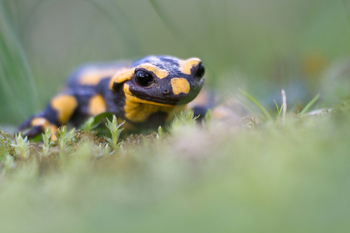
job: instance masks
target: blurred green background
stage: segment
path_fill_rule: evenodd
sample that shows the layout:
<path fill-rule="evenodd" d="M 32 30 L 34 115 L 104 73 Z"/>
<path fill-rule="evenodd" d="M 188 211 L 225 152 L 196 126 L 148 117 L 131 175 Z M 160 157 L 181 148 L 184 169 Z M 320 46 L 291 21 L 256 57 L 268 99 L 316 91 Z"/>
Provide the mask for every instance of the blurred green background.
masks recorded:
<path fill-rule="evenodd" d="M 1 48 L 0 79 L 0 123 L 11 123 L 16 124 L 43 108 L 52 96 L 63 87 L 66 77 L 73 68 L 84 62 L 123 59 L 133 59 L 151 54 L 167 54 L 184 58 L 196 56 L 202 59 L 207 69 L 207 87 L 215 88 L 224 93 L 235 93 L 238 88 L 246 89 L 269 106 L 273 106 L 273 99 L 280 100 L 280 88 L 286 88 L 288 101 L 294 105 L 304 105 L 316 94 L 324 89 L 320 86 L 326 70 L 344 60 L 350 55 L 350 3 L 346 0 L 251 0 L 241 1 L 237 0 L 215 1 L 202 0 L 152 1 L 132 0 L 128 1 L 106 0 L 60 0 L 0 0 L 0 44 Z M 348 70 L 345 77 L 350 77 Z M 332 101 L 326 103 L 331 106 Z"/>

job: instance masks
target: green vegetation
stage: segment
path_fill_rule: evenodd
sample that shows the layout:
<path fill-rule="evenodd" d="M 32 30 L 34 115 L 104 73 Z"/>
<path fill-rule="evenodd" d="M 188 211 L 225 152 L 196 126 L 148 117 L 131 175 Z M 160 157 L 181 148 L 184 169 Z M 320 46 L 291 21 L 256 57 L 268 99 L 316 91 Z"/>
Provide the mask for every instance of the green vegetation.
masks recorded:
<path fill-rule="evenodd" d="M 350 5 L 348 1 L 314 0 L 276 1 L 272 0 L 226 1 L 192 0 L 158 1 L 80 0 L 76 1 L 34 0 L 0 0 L 0 232 L 176 232 L 349 232 L 350 158 L 350 69 Z M 237 103 L 248 110 L 249 115 L 240 121 L 218 121 L 214 119 L 215 111 L 209 111 L 201 122 L 194 118 L 191 111 L 180 113 L 172 123 L 150 134 L 124 135 L 122 129 L 116 118 L 107 113 L 91 118 L 79 129 L 61 127 L 57 133 L 57 141 L 50 141 L 51 132 L 47 129 L 42 136 L 30 142 L 20 134 L 9 133 L 13 127 L 44 106 L 52 95 L 63 86 L 65 78 L 71 69 L 83 62 L 119 59 L 131 59 L 150 54 L 169 54 L 184 58 L 199 56 L 207 69 L 206 88 L 215 88 L 226 105 Z M 316 115 L 308 115 L 310 111 L 324 107 L 323 111 Z M 286 90 L 286 100 L 284 105 L 281 96 L 281 89 Z M 99 123 L 107 117 L 106 127 Z"/>
<path fill-rule="evenodd" d="M 130 135 L 119 141 L 117 150 L 112 150 L 105 137 L 97 137 L 93 131 L 77 131 L 65 132 L 65 127 L 61 129 L 65 144 L 61 141 L 48 143 L 49 133 L 45 133 L 42 153 L 38 143 L 31 143 L 30 154 L 4 143 L 1 151 L 0 220 L 3 232 L 112 232 L 116 231 L 131 232 L 141 230 L 147 232 L 212 232 L 216 230 L 223 232 L 241 231 L 252 232 L 268 231 L 273 232 L 348 232 L 350 209 L 348 204 L 350 173 L 348 167 L 350 161 L 349 152 L 350 101 L 343 101 L 329 113 L 313 116 L 289 114 L 283 127 L 280 119 L 256 124 L 245 123 L 243 128 L 216 121 L 206 122 L 204 127 L 193 123 L 190 117 L 193 113 L 182 113 L 169 128 L 170 132 L 166 136 L 161 129 L 156 133 L 147 136 L 139 135 Z M 107 124 L 114 124 L 110 135 L 118 131 L 115 120 Z M 6 133 L 1 133 L 1 141 L 11 141 Z"/>

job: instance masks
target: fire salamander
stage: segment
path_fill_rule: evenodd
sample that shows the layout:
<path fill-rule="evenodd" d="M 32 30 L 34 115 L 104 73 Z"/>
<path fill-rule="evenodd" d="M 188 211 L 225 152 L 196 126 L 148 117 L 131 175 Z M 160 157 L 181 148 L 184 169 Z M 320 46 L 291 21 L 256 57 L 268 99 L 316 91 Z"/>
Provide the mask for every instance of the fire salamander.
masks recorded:
<path fill-rule="evenodd" d="M 39 134 L 49 127 L 52 133 L 52 139 L 55 140 L 55 133 L 58 127 L 69 122 L 79 126 L 88 116 L 95 116 L 104 112 L 110 112 L 116 115 L 119 122 L 126 121 L 124 125 L 126 130 L 149 129 L 157 129 L 159 125 L 163 125 L 186 107 L 187 103 L 191 102 L 200 92 L 204 82 L 205 69 L 200 59 L 194 58 L 183 60 L 169 56 L 148 56 L 130 64 L 119 62 L 114 62 L 84 65 L 73 71 L 69 78 L 65 89 L 53 98 L 42 112 L 36 114 L 20 125 L 19 130 L 30 129 L 26 134 L 29 138 Z"/>

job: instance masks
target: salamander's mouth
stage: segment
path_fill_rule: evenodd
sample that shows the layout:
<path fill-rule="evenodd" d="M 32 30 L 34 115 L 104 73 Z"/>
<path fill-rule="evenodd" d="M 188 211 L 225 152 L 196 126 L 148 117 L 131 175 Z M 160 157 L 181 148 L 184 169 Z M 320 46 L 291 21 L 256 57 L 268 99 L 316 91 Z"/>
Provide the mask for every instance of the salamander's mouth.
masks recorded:
<path fill-rule="evenodd" d="M 133 102 L 140 103 L 148 104 L 157 106 L 168 107 L 174 107 L 179 104 L 177 103 L 179 102 L 171 102 L 159 99 L 149 98 L 143 98 L 137 97 L 133 95 L 126 93 L 125 92 L 126 99 Z"/>
<path fill-rule="evenodd" d="M 189 103 L 194 100 L 197 96 L 198 95 L 197 93 L 194 95 L 188 96 L 188 95 L 180 97 L 174 98 L 167 98 L 161 97 L 163 98 L 150 97 L 145 95 L 141 95 L 137 96 L 129 94 L 130 93 L 125 93 L 125 95 L 136 102 L 145 103 L 158 106 L 166 106 L 173 107 L 179 105 L 184 105 Z"/>

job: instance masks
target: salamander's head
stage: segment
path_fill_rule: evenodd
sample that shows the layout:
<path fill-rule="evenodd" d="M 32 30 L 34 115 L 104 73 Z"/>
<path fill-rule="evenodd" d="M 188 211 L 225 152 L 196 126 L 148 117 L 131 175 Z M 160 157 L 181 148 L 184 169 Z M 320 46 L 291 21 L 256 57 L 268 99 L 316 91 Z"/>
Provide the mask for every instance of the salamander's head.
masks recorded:
<path fill-rule="evenodd" d="M 190 102 L 199 94 L 204 82 L 203 78 L 205 71 L 204 67 L 200 59 L 196 58 L 191 58 L 186 60 L 182 60 L 175 57 L 165 56 L 149 56 L 135 62 L 128 68 L 115 75 L 110 82 L 110 86 L 111 90 L 115 91 L 123 85 L 123 89 L 126 96 L 133 98 L 137 101 L 157 105 L 182 105 Z"/>

